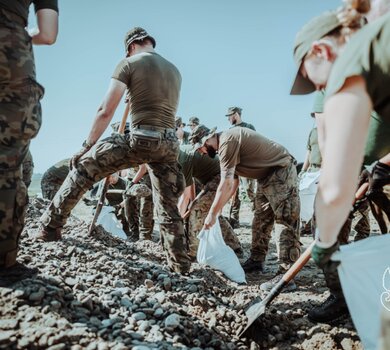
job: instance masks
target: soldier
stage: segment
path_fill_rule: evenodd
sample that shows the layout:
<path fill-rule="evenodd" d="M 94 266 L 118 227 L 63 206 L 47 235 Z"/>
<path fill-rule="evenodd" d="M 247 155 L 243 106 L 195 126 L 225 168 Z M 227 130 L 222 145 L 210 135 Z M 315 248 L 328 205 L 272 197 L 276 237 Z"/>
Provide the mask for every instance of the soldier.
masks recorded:
<path fill-rule="evenodd" d="M 240 185 L 237 190 L 232 200 L 230 211 L 230 215 L 229 219 L 231 224 L 233 228 L 239 228 L 239 214 L 241 205 L 240 194 L 240 187 L 244 189 L 249 199 L 252 203 L 253 208 L 254 210 L 255 198 L 255 188 L 256 184 L 254 180 L 241 177 L 240 180 Z M 254 125 L 242 121 L 242 108 L 238 107 L 229 107 L 226 116 L 233 127 L 244 127 L 256 131 Z"/>
<path fill-rule="evenodd" d="M 201 152 L 213 157 L 218 153 L 221 167 L 221 179 L 214 200 L 204 224 L 205 229 L 213 226 L 218 215 L 238 186 L 238 175 L 257 180 L 256 204 L 252 226 L 252 239 L 251 256 L 243 265 L 244 271 L 263 271 L 264 264 L 272 231 L 275 223 L 279 224 L 275 228 L 275 237 L 278 249 L 279 269 L 275 277 L 260 287 L 264 290 L 269 290 L 281 279 L 282 275 L 299 256 L 300 252 L 299 233 L 299 201 L 297 184 L 296 161 L 284 147 L 247 128 L 233 128 L 221 133 L 213 133 L 203 137 L 202 141 L 196 146 Z M 294 281 L 287 285 L 288 291 L 296 288 Z"/>
<path fill-rule="evenodd" d="M 130 231 L 129 238 L 136 240 L 140 239 L 143 240 L 151 240 L 154 226 L 154 207 L 152 195 L 147 196 L 137 197 L 130 195 L 128 191 L 124 195 L 125 202 L 124 203 L 124 209 L 125 215 L 129 224 Z M 140 169 L 137 167 L 128 170 L 128 179 L 130 180 L 128 183 L 127 190 L 129 190 L 135 182 L 143 185 L 150 189 L 152 188 L 150 177 L 145 166 L 144 174 L 140 180 L 135 180 L 136 173 Z"/>
<path fill-rule="evenodd" d="M 337 263 L 331 260 L 331 256 L 339 247 L 338 234 L 350 211 L 350 207 L 357 187 L 359 170 L 362 164 L 365 143 L 373 110 L 378 113 L 378 117 L 385 124 L 390 122 L 390 96 L 388 86 L 390 75 L 390 18 L 388 13 L 359 30 L 366 22 L 362 15 L 370 9 L 370 1 L 346 1 L 347 5 L 339 11 L 326 12 L 308 22 L 297 35 L 294 46 L 294 57 L 297 67 L 297 72 L 291 94 L 306 94 L 326 87 L 326 98 L 321 129 L 324 131 L 323 161 L 319 188 L 316 200 L 316 215 L 317 219 L 316 240 L 312 252 L 312 257 L 315 262 L 325 273 L 326 281 L 331 293 L 328 299 L 310 312 L 309 317 L 314 320 L 325 322 L 333 321 L 347 313 L 348 309 L 343 295 L 337 273 Z M 382 176 L 385 181 L 390 171 L 390 160 L 385 156 L 374 166 L 373 173 Z M 385 143 L 389 143 L 388 133 Z M 378 140 L 374 135 L 373 140 Z"/>
<path fill-rule="evenodd" d="M 53 241 L 61 239 L 61 231 L 71 211 L 86 190 L 94 183 L 114 172 L 139 164 L 147 163 L 153 189 L 153 198 L 160 225 L 161 241 L 166 252 L 169 267 L 174 271 L 186 274 L 190 268 L 190 262 L 185 250 L 185 239 L 182 220 L 177 209 L 177 201 L 184 188 L 184 179 L 176 161 L 179 150 L 179 146 L 175 132 L 175 116 L 178 104 L 181 82 L 181 76 L 177 68 L 171 63 L 155 52 L 156 41 L 143 28 L 137 27 L 130 30 L 125 37 L 125 47 L 126 57 L 117 65 L 110 83 L 109 89 L 98 111 L 91 130 L 80 151 L 74 155 L 71 162 L 72 168 L 66 179 L 50 205 L 41 218 L 42 226 L 36 238 L 46 241 Z M 126 89 L 128 89 L 132 116 L 130 134 L 124 135 L 115 133 L 102 141 L 97 142 L 111 120 Z"/>
<path fill-rule="evenodd" d="M 31 183 L 31 181 L 33 173 L 34 168 L 34 164 L 31 152 L 29 150 L 22 164 L 22 178 L 25 185 L 27 189 L 28 189 Z"/>
<path fill-rule="evenodd" d="M 191 131 L 192 132 L 199 124 L 200 126 L 200 121 L 198 117 L 192 117 L 188 119 L 190 120 L 189 121 L 188 126 L 190 127 Z"/>
<path fill-rule="evenodd" d="M 58 9 L 57 0 L 45 0 L 8 1 L 2 0 L 0 4 L 0 102 L 1 120 L 0 149 L 0 273 L 2 277 L 12 278 L 29 271 L 16 262 L 19 238 L 24 226 L 24 219 L 27 200 L 27 190 L 22 180 L 22 171 L 21 166 L 29 149 L 30 140 L 37 135 L 41 124 L 41 111 L 40 100 L 45 92 L 43 88 L 35 79 L 35 68 L 32 45 L 46 44 L 51 46 L 56 40 L 58 28 Z M 36 13 L 38 28 L 27 34 L 26 29 L 30 3 L 34 3 Z"/>
<path fill-rule="evenodd" d="M 41 179 L 41 185 L 42 197 L 49 200 L 53 200 L 54 196 L 61 186 L 67 176 L 69 172 L 69 165 L 70 159 L 68 158 L 58 162 L 47 170 L 43 175 Z"/>
<path fill-rule="evenodd" d="M 179 140 L 181 145 L 184 145 L 189 144 L 189 139 L 190 133 L 186 131 L 184 131 L 184 126 L 185 128 L 186 124 L 182 122 L 182 118 L 181 117 L 177 117 L 175 118 L 176 128 L 176 136 L 177 136 Z"/>
<path fill-rule="evenodd" d="M 178 160 L 185 178 L 186 186 L 179 205 L 179 209 L 183 217 L 190 203 L 193 202 L 188 219 L 188 230 L 187 234 L 189 253 L 190 258 L 195 260 L 199 243 L 197 237 L 203 226 L 204 222 L 213 200 L 220 180 L 220 168 L 218 158 L 213 159 L 201 154 L 192 148 L 193 147 L 181 147 Z M 242 254 L 242 250 L 241 245 L 234 231 L 225 217 L 221 215 L 219 218 L 222 234 L 225 241 L 238 255 Z M 199 183 L 204 194 L 199 199 L 194 202 L 195 196 L 195 181 Z M 202 138 L 201 133 L 206 133 L 201 129 L 197 127 L 197 131 L 193 136 L 197 138 Z"/>

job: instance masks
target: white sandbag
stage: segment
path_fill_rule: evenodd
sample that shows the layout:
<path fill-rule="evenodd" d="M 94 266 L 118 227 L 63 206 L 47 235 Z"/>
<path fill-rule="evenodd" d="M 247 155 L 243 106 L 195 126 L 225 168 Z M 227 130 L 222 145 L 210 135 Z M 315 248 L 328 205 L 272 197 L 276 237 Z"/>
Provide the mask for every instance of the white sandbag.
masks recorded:
<path fill-rule="evenodd" d="M 115 214 L 115 209 L 111 206 L 103 206 L 101 212 L 99 216 L 96 224 L 101 226 L 108 232 L 117 237 L 124 239 L 128 238 L 123 230 L 122 225 L 117 218 Z"/>
<path fill-rule="evenodd" d="M 197 261 L 201 264 L 209 265 L 211 267 L 224 273 L 231 280 L 238 283 L 246 283 L 245 273 L 235 253 L 230 247 L 226 245 L 222 236 L 219 220 L 217 220 L 215 225 L 209 230 L 203 230 L 198 234 L 199 244 L 197 254 Z"/>
<path fill-rule="evenodd" d="M 317 192 L 319 179 L 320 175 L 320 171 L 315 172 L 305 172 L 302 176 L 299 185 L 299 193 L 301 208 L 300 213 L 301 221 L 308 222 L 312 218 L 314 210 L 314 200 Z"/>
<path fill-rule="evenodd" d="M 339 275 L 342 287 L 351 316 L 365 350 L 377 350 L 379 347 L 380 339 L 381 317 L 388 320 L 390 315 L 390 234 L 374 236 L 355 243 L 341 246 L 340 251 L 333 254 L 332 259 L 341 262 L 338 268 Z"/>

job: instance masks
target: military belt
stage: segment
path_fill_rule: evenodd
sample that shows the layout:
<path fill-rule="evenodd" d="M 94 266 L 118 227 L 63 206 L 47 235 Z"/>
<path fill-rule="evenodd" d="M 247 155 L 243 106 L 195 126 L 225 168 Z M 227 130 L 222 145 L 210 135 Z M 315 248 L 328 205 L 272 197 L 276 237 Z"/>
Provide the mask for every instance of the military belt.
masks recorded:
<path fill-rule="evenodd" d="M 137 129 L 141 129 L 155 131 L 167 134 L 174 133 L 175 133 L 176 130 L 172 128 L 166 128 L 154 126 L 148 125 L 140 125 L 136 126 Z"/>

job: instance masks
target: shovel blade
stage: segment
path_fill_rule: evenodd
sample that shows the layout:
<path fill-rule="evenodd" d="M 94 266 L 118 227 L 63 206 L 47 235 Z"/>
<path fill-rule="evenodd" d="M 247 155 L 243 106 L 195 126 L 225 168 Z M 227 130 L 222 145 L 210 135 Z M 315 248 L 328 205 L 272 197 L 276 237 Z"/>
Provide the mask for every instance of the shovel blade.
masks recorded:
<path fill-rule="evenodd" d="M 245 313 L 248 319 L 248 322 L 246 326 L 243 331 L 239 334 L 239 337 L 241 337 L 255 321 L 257 319 L 263 314 L 264 314 L 266 308 L 266 304 L 264 300 L 255 303 L 248 308 Z"/>

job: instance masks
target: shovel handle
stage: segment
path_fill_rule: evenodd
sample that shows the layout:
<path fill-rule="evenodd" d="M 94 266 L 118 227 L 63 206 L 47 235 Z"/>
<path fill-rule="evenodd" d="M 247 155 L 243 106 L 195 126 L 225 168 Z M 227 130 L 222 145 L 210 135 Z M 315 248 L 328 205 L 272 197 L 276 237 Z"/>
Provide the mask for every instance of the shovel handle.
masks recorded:
<path fill-rule="evenodd" d="M 295 262 L 291 267 L 284 275 L 282 279 L 287 283 L 292 280 L 305 265 L 310 260 L 312 249 L 315 243 L 315 241 L 313 241 L 307 248 L 299 258 Z"/>

